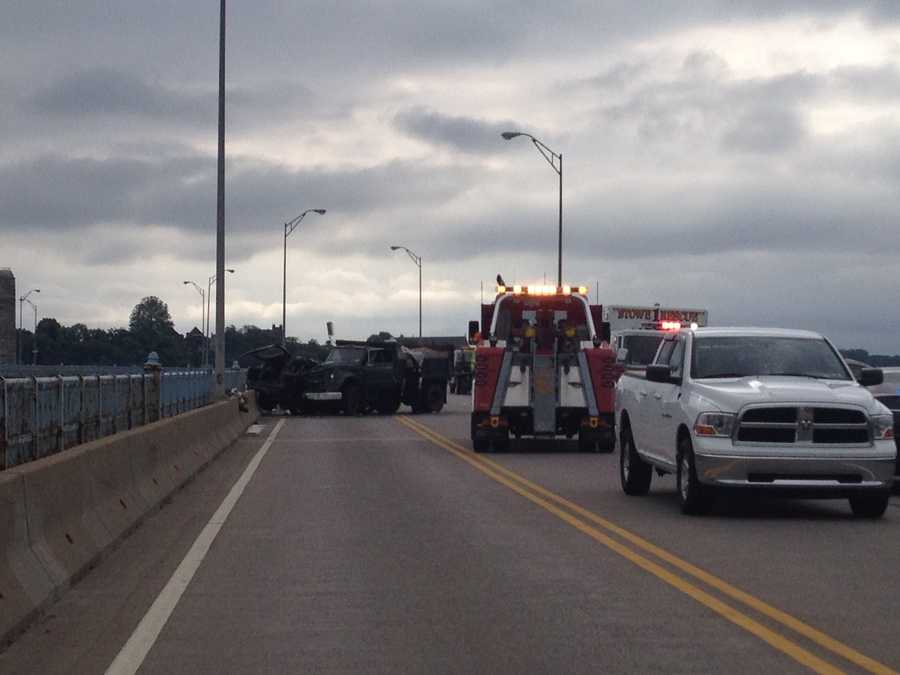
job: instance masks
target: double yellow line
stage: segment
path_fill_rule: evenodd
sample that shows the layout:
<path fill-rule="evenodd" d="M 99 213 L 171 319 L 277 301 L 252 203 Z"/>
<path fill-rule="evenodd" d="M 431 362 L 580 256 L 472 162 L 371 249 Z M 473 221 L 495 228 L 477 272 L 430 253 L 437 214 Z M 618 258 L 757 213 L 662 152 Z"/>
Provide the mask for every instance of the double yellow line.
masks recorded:
<path fill-rule="evenodd" d="M 665 563 L 697 581 L 814 643 L 825 650 L 871 673 L 899 675 L 896 671 L 809 625 L 600 516 L 556 494 L 491 460 L 475 453 L 408 416 L 396 416 L 399 422 L 416 433 L 468 463 L 479 471 L 554 515 L 589 537 L 777 649 L 815 672 L 831 674 L 842 673 L 841 669 L 817 656 L 796 642 L 780 634 L 661 564 Z"/>

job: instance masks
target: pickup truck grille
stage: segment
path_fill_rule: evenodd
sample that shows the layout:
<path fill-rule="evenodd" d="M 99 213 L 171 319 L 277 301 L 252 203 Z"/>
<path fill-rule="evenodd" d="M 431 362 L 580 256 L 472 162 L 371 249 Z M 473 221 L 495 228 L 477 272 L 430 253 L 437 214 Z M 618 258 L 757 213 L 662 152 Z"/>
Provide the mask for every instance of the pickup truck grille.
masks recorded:
<path fill-rule="evenodd" d="M 739 422 L 735 438 L 739 442 L 754 443 L 836 445 L 868 444 L 870 440 L 868 419 L 862 411 L 854 409 L 822 407 L 759 407 L 745 411 Z"/>

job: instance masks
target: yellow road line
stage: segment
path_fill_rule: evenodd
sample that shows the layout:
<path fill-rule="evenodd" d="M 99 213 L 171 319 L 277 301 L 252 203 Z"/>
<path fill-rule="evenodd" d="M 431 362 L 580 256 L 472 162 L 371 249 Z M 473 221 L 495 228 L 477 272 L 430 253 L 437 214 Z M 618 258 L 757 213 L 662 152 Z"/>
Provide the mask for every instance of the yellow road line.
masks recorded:
<path fill-rule="evenodd" d="M 898 675 L 896 671 L 865 655 L 819 630 L 749 594 L 710 573 L 705 571 L 612 522 L 530 481 L 526 478 L 485 457 L 479 455 L 432 430 L 421 423 L 409 420 L 419 427 L 451 444 L 501 473 L 521 483 L 534 491 L 614 533 L 645 551 L 654 555 L 686 573 L 794 631 L 867 671 L 881 675 Z"/>
<path fill-rule="evenodd" d="M 598 515 L 573 503 L 493 461 L 474 453 L 421 423 L 406 417 L 397 417 L 400 422 L 534 502 L 546 508 L 547 500 L 562 506 L 626 540 L 632 544 L 807 638 L 831 652 L 872 673 L 897 675 L 895 671 L 788 614 L 764 602 Z M 589 535 L 637 564 L 770 643 L 799 661 L 817 669 L 780 646 L 781 641 L 824 664 L 834 672 L 834 667 L 819 659 L 797 645 L 773 633 L 780 640 L 777 645 L 740 622 L 734 620 L 730 614 L 699 599 L 693 591 L 706 594 L 701 590 L 662 568 L 658 568 L 678 581 L 674 583 L 632 558 L 639 558 L 654 566 L 655 564 L 611 539 L 615 546 Z M 769 630 L 722 602 L 721 607 L 741 616 L 764 630 Z M 568 518 L 548 509 L 580 530 L 587 533 L 582 527 L 570 522 Z M 523 486 L 523 490 L 510 484 L 509 479 Z M 692 588 L 689 593 L 680 583 Z M 575 520 L 585 527 L 591 527 L 580 521 Z M 615 547 L 622 547 L 627 555 Z M 718 604 L 717 599 L 707 595 Z M 594 530 L 602 537 L 607 537 Z"/>

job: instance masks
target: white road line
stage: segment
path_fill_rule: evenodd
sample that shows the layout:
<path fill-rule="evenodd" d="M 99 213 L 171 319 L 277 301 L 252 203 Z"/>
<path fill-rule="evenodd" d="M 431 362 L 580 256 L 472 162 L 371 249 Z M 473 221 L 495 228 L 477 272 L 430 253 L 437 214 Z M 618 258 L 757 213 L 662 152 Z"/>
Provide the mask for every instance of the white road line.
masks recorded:
<path fill-rule="evenodd" d="M 284 424 L 283 418 L 276 425 L 197 538 L 182 561 L 121 650 L 106 671 L 106 675 L 134 675 L 141 666 L 199 567 L 203 561 L 211 545 Z"/>

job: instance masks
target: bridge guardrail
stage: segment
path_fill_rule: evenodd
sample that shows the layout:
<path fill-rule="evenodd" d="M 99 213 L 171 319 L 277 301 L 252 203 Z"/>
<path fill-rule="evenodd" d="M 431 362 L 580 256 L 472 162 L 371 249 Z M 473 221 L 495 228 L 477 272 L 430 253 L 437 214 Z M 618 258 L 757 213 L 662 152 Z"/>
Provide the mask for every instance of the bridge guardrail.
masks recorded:
<path fill-rule="evenodd" d="M 71 375 L 0 378 L 0 470 L 53 454 L 80 444 L 204 406 L 212 402 L 215 385 L 214 371 L 195 369 L 166 369 L 155 373 L 132 372 L 115 374 Z M 246 389 L 246 370 L 230 369 L 225 372 L 225 389 Z"/>

